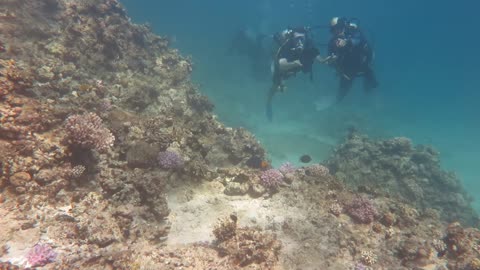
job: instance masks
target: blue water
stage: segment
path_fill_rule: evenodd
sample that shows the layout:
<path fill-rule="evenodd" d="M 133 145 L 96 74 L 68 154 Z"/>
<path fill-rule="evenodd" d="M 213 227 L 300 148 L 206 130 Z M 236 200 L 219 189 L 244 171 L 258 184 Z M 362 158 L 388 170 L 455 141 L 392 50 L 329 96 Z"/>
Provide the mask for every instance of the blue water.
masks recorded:
<path fill-rule="evenodd" d="M 372 137 L 407 136 L 417 144 L 430 144 L 440 151 L 444 168 L 455 171 L 471 194 L 479 197 L 474 204 L 480 210 L 480 178 L 478 173 L 480 152 L 480 87 L 479 22 L 477 18 L 480 2 L 471 0 L 455 1 L 419 1 L 415 0 L 395 1 L 372 0 L 368 1 L 307 0 L 191 1 L 141 1 L 123 0 L 133 21 L 140 23 L 148 22 L 156 33 L 170 37 L 182 54 L 191 55 L 194 63 L 193 79 L 217 106 L 215 112 L 227 125 L 247 127 L 267 148 L 274 164 L 289 161 L 296 162 L 301 154 L 309 153 L 317 162 L 327 158 L 330 151 L 343 137 L 347 127 L 353 126 Z M 274 123 L 267 122 L 264 113 L 265 96 L 270 84 L 269 78 L 261 80 L 252 78 L 250 67 L 245 57 L 226 55 L 226 50 L 234 33 L 243 27 L 254 33 L 272 34 L 290 25 L 326 25 L 332 16 L 357 17 L 374 45 L 376 54 L 375 67 L 380 86 L 373 95 L 365 95 L 358 82 L 341 105 L 328 106 L 336 90 L 337 82 L 332 69 L 318 65 L 314 67 L 314 81 L 310 82 L 308 76 L 301 74 L 288 82 L 287 92 L 276 96 L 274 102 Z M 318 30 L 314 36 L 319 45 L 327 41 L 327 30 Z M 325 47 L 320 47 L 321 53 L 325 55 Z"/>

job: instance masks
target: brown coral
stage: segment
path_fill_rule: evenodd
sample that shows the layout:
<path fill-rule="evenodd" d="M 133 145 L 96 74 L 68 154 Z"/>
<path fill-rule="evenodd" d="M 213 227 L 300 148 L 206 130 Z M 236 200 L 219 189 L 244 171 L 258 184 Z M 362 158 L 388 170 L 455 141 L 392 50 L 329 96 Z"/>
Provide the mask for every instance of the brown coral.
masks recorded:
<path fill-rule="evenodd" d="M 229 219 L 225 219 L 221 220 L 219 225 L 214 229 L 214 233 L 217 238 L 217 249 L 222 256 L 228 256 L 229 260 L 232 265 L 236 265 L 243 267 L 253 264 L 259 265 L 261 269 L 272 269 L 276 264 L 278 260 L 278 255 L 281 248 L 281 242 L 277 240 L 275 236 L 250 228 L 236 228 L 237 217 L 235 215 L 231 215 Z"/>
<path fill-rule="evenodd" d="M 393 226 L 396 221 L 396 218 L 394 214 L 390 212 L 388 212 L 384 214 L 380 221 L 381 223 L 387 227 Z"/>
<path fill-rule="evenodd" d="M 236 215 L 232 214 L 229 218 L 224 218 L 220 220 L 213 230 L 213 233 L 218 242 L 223 242 L 235 236 L 237 228 L 237 219 Z"/>

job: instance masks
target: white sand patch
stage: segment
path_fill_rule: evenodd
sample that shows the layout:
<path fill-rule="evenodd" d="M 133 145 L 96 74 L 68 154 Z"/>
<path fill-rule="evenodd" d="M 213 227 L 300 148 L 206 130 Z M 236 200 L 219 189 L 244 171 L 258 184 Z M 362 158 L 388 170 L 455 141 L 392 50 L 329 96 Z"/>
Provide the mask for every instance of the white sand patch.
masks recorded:
<path fill-rule="evenodd" d="M 218 219 L 222 217 L 227 217 L 234 212 L 238 216 L 239 226 L 253 226 L 266 230 L 279 232 L 283 223 L 285 218 L 281 213 L 289 210 L 269 199 L 261 198 L 253 199 L 247 196 L 227 196 L 223 194 L 223 186 L 217 182 L 207 182 L 198 187 L 179 187 L 169 193 L 168 201 L 171 212 L 169 219 L 171 223 L 171 230 L 168 237 L 167 244 L 172 245 L 208 241 L 214 240 L 212 231 Z M 291 214 L 297 211 L 290 211 Z"/>

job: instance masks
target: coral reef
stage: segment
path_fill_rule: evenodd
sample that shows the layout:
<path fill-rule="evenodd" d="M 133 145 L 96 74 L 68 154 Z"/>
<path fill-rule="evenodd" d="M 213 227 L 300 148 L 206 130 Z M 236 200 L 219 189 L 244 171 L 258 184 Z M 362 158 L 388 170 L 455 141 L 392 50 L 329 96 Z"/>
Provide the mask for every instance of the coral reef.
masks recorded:
<path fill-rule="evenodd" d="M 117 0 L 37 0 L 2 0 L 0 11 L 0 173 L 0 269 L 27 269 L 33 267 L 44 269 L 306 269 L 373 269 L 479 269 L 480 231 L 466 226 L 474 224 L 476 217 L 469 205 L 469 200 L 455 176 L 440 169 L 438 154 L 428 147 L 414 146 L 403 137 L 379 142 L 353 133 L 326 163 L 296 168 L 286 162 L 278 170 L 270 167 L 265 151 L 253 135 L 243 128 L 227 128 L 212 115 L 213 105 L 188 79 L 193 67 L 191 60 L 169 47 L 169 39 L 154 35 L 147 25 L 134 25 Z M 214 221 L 223 216 L 229 216 L 214 226 Z M 462 222 L 446 224 L 445 220 Z"/>
<path fill-rule="evenodd" d="M 363 135 L 352 133 L 343 144 L 337 147 L 333 155 L 328 161 L 328 166 L 334 175 L 345 182 L 350 187 L 366 190 L 371 193 L 382 194 L 399 197 L 412 203 L 417 209 L 424 210 L 430 208 L 438 210 L 442 218 L 449 222 L 458 220 L 467 225 L 473 225 L 479 220 L 470 205 L 471 199 L 463 189 L 457 177 L 452 173 L 446 172 L 441 169 L 439 159 L 439 154 L 430 147 L 421 146 L 414 147 L 409 139 L 403 138 L 396 138 L 388 140 L 372 140 Z"/>

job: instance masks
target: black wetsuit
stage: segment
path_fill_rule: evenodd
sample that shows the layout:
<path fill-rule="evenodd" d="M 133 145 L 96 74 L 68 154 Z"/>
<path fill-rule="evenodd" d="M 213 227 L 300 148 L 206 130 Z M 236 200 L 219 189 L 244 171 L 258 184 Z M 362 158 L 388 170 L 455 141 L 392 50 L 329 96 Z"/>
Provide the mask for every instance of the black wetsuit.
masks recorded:
<path fill-rule="evenodd" d="M 313 41 L 309 35 L 308 31 L 304 27 L 300 27 L 291 30 L 292 32 L 285 42 L 277 44 L 280 46 L 277 54 L 275 58 L 275 64 L 278 65 L 279 60 L 283 58 L 289 62 L 293 62 L 299 60 L 303 67 L 300 67 L 296 70 L 289 71 L 289 73 L 294 74 L 302 70 L 305 73 L 311 73 L 313 64 L 315 59 L 319 54 L 318 49 L 314 47 Z M 291 74 L 282 74 L 278 71 L 278 67 L 276 67 L 274 77 L 273 79 L 274 85 L 278 83 L 278 81 L 289 76 Z"/>
<path fill-rule="evenodd" d="M 341 101 L 346 95 L 351 88 L 354 78 L 358 76 L 364 76 L 364 89 L 367 91 L 377 87 L 378 84 L 376 80 L 374 72 L 372 68 L 373 52 L 363 34 L 359 29 L 346 26 L 345 35 L 341 37 L 335 36 L 330 39 L 328 46 L 328 54 L 336 56 L 336 60 L 333 64 L 340 76 L 339 91 L 337 100 Z M 346 45 L 340 48 L 337 44 L 338 39 L 346 39 Z"/>
<path fill-rule="evenodd" d="M 283 81 L 289 77 L 294 75 L 300 71 L 306 73 L 310 73 L 310 77 L 312 78 L 312 65 L 319 53 L 318 49 L 314 47 L 313 41 L 310 36 L 308 30 L 303 27 L 299 27 L 301 28 L 289 29 L 281 33 L 277 33 L 274 38 L 279 47 L 274 59 L 274 67 L 272 80 L 273 84 L 268 93 L 267 99 L 266 114 L 269 120 L 272 121 L 273 117 L 272 104 L 272 100 L 276 92 L 283 91 Z M 302 65 L 297 68 L 286 71 L 280 71 L 279 63 L 280 59 L 285 59 L 290 63 L 299 60 Z"/>

